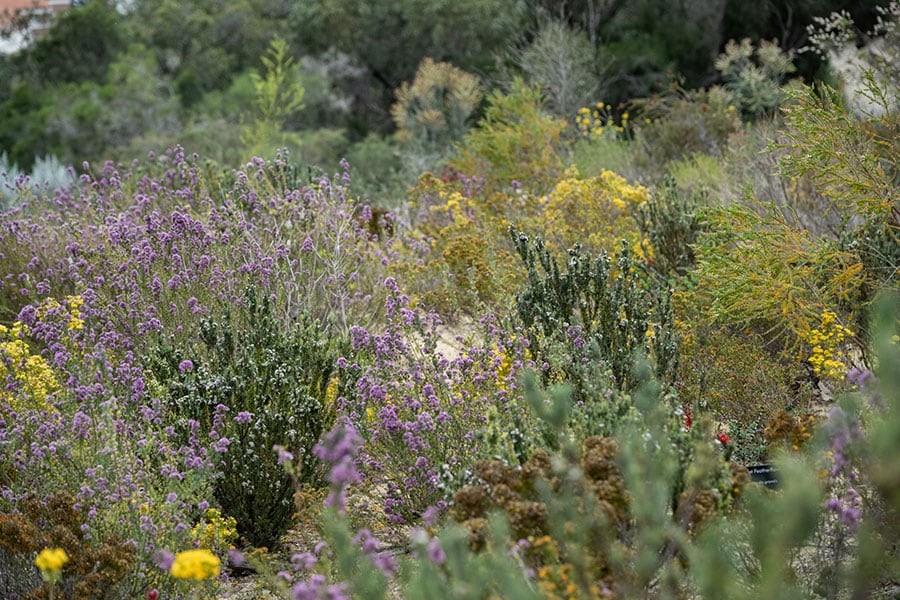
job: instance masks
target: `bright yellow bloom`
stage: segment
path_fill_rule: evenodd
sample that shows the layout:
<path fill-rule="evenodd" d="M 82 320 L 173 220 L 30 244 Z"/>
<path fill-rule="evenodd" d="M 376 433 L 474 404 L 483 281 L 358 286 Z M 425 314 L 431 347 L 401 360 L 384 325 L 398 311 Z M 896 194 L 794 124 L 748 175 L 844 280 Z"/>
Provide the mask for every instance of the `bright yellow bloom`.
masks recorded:
<path fill-rule="evenodd" d="M 216 508 L 209 508 L 206 512 L 205 518 L 196 524 L 191 530 L 191 537 L 199 546 L 217 549 L 228 549 L 233 548 L 232 544 L 237 538 L 236 520 L 232 517 L 223 516 Z"/>
<path fill-rule="evenodd" d="M 61 548 L 45 548 L 40 552 L 35 560 L 35 564 L 41 571 L 45 577 L 58 574 L 69 559 L 65 551 Z"/>
<path fill-rule="evenodd" d="M 219 573 L 220 569 L 220 559 L 207 549 L 195 549 L 179 552 L 176 556 L 170 570 L 172 576 L 179 579 L 203 580 L 216 577 Z"/>

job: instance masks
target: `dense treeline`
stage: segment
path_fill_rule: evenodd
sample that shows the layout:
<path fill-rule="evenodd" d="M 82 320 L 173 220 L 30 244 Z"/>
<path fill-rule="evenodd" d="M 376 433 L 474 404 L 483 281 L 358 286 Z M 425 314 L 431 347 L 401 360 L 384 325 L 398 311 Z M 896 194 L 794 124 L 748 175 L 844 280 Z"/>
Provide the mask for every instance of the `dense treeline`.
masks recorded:
<path fill-rule="evenodd" d="M 585 105 L 600 99 L 615 106 L 659 91 L 676 82 L 688 89 L 707 86 L 722 80 L 713 63 L 729 39 L 774 40 L 784 52 L 804 47 L 811 19 L 845 7 L 863 30 L 876 19 L 876 0 L 848 4 L 837 0 L 789 0 L 751 4 L 736 1 L 586 0 L 567 2 L 528 0 L 401 1 L 391 2 L 236 0 L 231 2 L 142 0 L 123 5 L 95 0 L 73 8 L 58 19 L 49 34 L 19 53 L 0 60 L 0 151 L 11 163 L 28 172 L 38 158 L 54 154 L 62 163 L 79 165 L 84 160 L 124 159 L 178 143 L 228 164 L 239 164 L 248 148 L 239 141 L 240 125 L 254 116 L 254 96 L 250 74 L 262 67 L 260 60 L 276 35 L 287 40 L 306 94 L 302 109 L 285 116 L 282 129 L 295 133 L 293 144 L 303 160 L 334 168 L 340 156 L 372 154 L 373 143 L 390 151 L 395 124 L 389 112 L 401 84 L 411 82 L 424 58 L 448 62 L 478 76 L 487 89 L 507 88 L 516 75 L 542 87 L 547 97 L 575 96 L 550 105 L 571 120 L 574 100 Z M 809 81 L 822 74 L 817 57 L 806 55 L 797 58 L 798 75 Z M 263 142 L 271 154 L 284 138 Z"/>

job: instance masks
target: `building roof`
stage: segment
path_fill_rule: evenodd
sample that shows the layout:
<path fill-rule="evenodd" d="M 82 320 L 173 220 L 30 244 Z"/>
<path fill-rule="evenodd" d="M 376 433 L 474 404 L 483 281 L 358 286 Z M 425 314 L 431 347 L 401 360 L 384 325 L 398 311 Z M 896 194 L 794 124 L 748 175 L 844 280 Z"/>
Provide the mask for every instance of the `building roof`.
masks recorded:
<path fill-rule="evenodd" d="M 30 40 L 45 33 L 49 24 L 48 16 L 69 8 L 72 4 L 71 0 L 0 0 L 0 30 L 10 25 L 13 17 L 18 13 L 28 13 L 40 17 L 29 21 L 26 30 L 8 31 L 6 36 L 0 35 L 0 54 L 7 54 L 14 53 L 28 44 Z"/>

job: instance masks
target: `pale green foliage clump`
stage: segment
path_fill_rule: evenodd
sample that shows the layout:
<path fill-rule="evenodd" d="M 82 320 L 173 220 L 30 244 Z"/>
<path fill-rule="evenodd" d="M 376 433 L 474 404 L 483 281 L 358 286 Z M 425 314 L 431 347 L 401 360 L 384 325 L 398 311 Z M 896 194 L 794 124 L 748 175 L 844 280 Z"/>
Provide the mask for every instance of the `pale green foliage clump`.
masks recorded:
<path fill-rule="evenodd" d="M 725 88 L 731 93 L 734 102 L 746 116 L 755 117 L 774 111 L 780 106 L 784 98 L 781 86 L 787 75 L 795 71 L 792 52 L 784 53 L 775 41 L 762 40 L 755 50 L 749 38 L 745 38 L 740 43 L 730 40 L 725 47 L 725 52 L 719 56 L 715 63 L 715 68 L 721 72 L 725 81 Z"/>
<path fill-rule="evenodd" d="M 252 73 L 251 77 L 256 96 L 254 103 L 257 113 L 252 122 L 245 126 L 241 136 L 241 141 L 254 155 L 274 146 L 281 146 L 292 137 L 282 131 L 287 119 L 303 108 L 303 99 L 306 91 L 299 79 L 294 59 L 287 54 L 287 44 L 282 38 L 275 38 L 271 43 L 267 54 L 260 58 L 265 69 L 263 73 Z"/>
<path fill-rule="evenodd" d="M 76 180 L 73 174 L 69 172 L 68 168 L 60 162 L 56 156 L 37 157 L 30 174 L 22 172 L 16 164 L 10 162 L 6 152 L 2 152 L 0 156 L 0 210 L 5 210 L 41 194 L 41 189 L 50 192 L 58 188 L 68 188 L 75 184 Z M 29 179 L 25 185 L 17 186 L 16 179 L 26 174 Z"/>
<path fill-rule="evenodd" d="M 467 131 L 469 120 L 484 97 L 478 78 L 446 62 L 436 62 L 426 57 L 419 67 L 412 83 L 403 83 L 396 92 L 397 100 L 391 108 L 391 115 L 397 127 L 396 137 L 402 146 L 401 158 L 408 173 L 415 175 L 434 168 L 439 161 L 450 153 L 453 144 L 461 139 Z"/>
<path fill-rule="evenodd" d="M 812 24 L 807 27 L 809 43 L 802 51 L 809 51 L 829 59 L 834 67 L 834 61 L 847 60 L 851 68 L 872 72 L 882 85 L 893 87 L 893 102 L 896 107 L 898 100 L 897 91 L 900 86 L 900 27 L 900 2 L 894 0 L 886 6 L 876 7 L 877 21 L 869 31 L 860 32 L 847 11 L 835 12 L 827 16 L 814 18 Z M 863 38 L 867 43 L 861 48 L 857 49 L 857 38 Z M 848 90 L 851 95 L 857 90 Z"/>
<path fill-rule="evenodd" d="M 405 83 L 396 91 L 397 101 L 392 107 L 391 114 L 398 129 L 397 136 L 400 141 L 407 143 L 417 141 L 426 145 L 444 143 L 460 139 L 466 130 L 468 120 L 478 106 L 483 96 L 478 78 L 445 62 L 435 62 L 427 57 L 419 66 L 413 84 Z"/>
<path fill-rule="evenodd" d="M 522 51 L 516 60 L 531 84 L 540 86 L 547 97 L 547 107 L 555 116 L 571 119 L 579 107 L 590 105 L 595 100 L 600 86 L 597 70 L 596 53 L 586 33 L 571 29 L 565 24 L 551 19 L 541 27 L 532 43 Z"/>

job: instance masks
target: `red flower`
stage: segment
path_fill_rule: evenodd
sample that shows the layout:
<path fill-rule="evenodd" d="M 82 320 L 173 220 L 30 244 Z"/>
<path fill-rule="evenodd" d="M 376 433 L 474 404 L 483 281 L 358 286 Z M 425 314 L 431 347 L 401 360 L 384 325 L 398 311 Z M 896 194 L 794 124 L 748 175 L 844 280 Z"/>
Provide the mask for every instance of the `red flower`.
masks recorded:
<path fill-rule="evenodd" d="M 158 590 L 154 588 L 147 592 L 146 596 L 147 600 L 158 600 L 159 596 L 159 594 Z"/>
<path fill-rule="evenodd" d="M 692 411 L 690 405 L 683 405 L 684 414 L 684 418 L 685 428 L 689 430 L 692 426 Z"/>
<path fill-rule="evenodd" d="M 731 442 L 727 435 L 723 433 L 719 433 L 716 437 L 720 443 L 727 446 Z"/>

